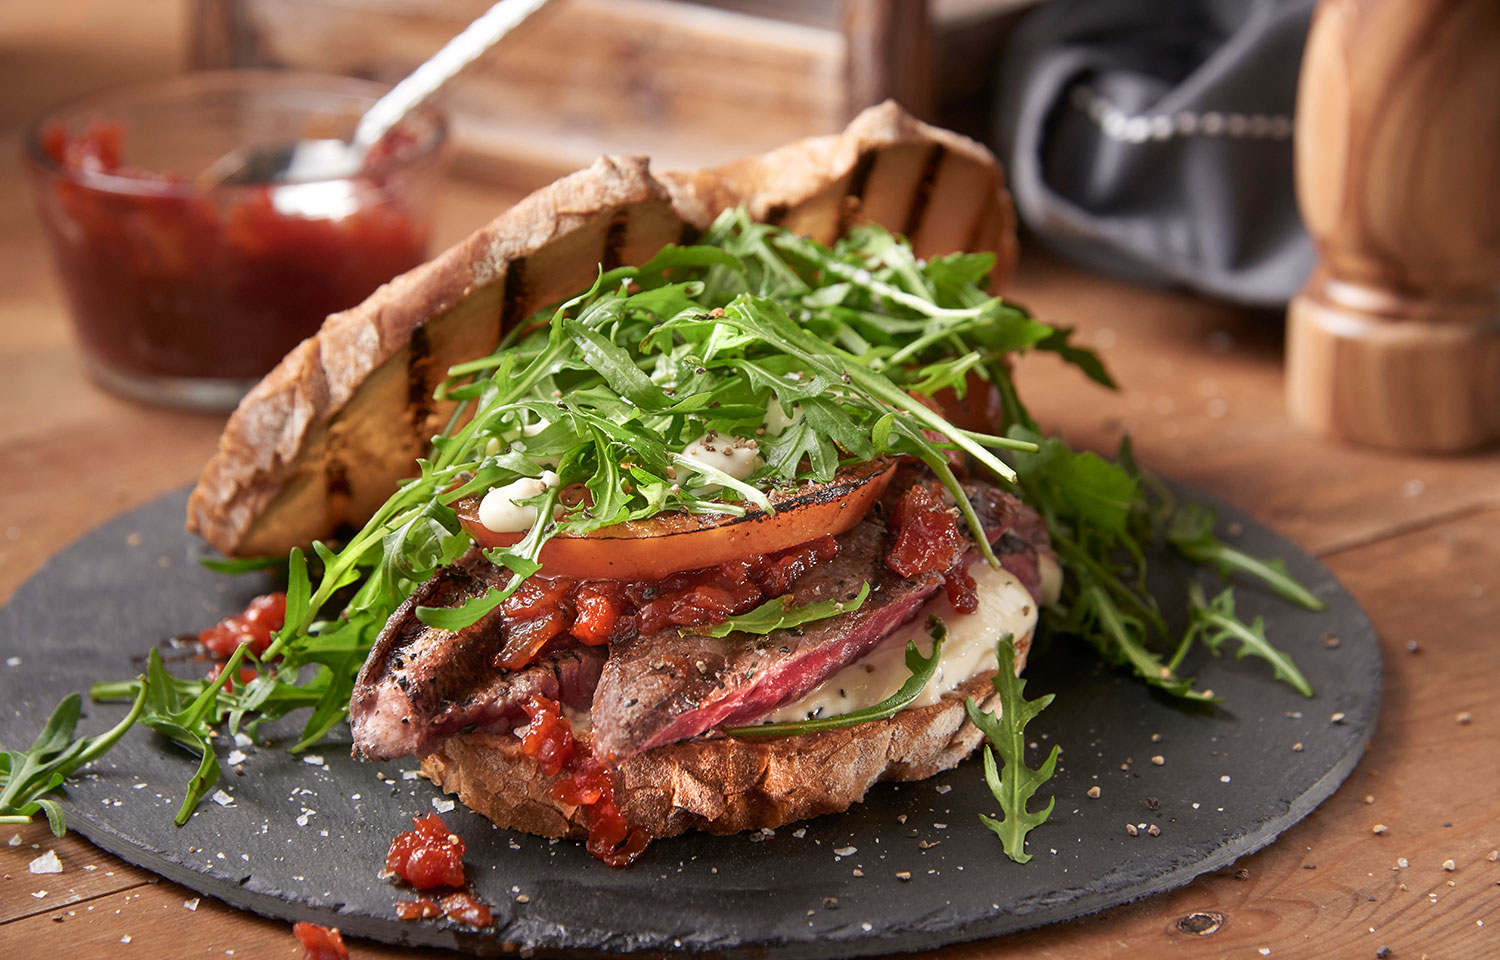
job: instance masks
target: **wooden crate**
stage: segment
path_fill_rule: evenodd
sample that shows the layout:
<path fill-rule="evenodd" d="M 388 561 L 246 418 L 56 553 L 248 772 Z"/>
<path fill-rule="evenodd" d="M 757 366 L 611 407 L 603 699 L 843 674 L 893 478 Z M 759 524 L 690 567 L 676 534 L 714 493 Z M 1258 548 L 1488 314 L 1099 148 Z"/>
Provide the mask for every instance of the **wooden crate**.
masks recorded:
<path fill-rule="evenodd" d="M 836 131 L 858 110 L 890 95 L 919 115 L 931 115 L 928 10 L 923 0 L 771 0 L 554 0 L 454 83 L 446 95 L 462 169 L 519 186 L 532 186 L 587 164 L 600 153 L 650 154 L 662 167 L 699 167 L 766 150 L 796 138 Z M 271 66 L 332 72 L 394 82 L 486 7 L 490 0 L 194 0 L 191 61 L 198 67 Z"/>

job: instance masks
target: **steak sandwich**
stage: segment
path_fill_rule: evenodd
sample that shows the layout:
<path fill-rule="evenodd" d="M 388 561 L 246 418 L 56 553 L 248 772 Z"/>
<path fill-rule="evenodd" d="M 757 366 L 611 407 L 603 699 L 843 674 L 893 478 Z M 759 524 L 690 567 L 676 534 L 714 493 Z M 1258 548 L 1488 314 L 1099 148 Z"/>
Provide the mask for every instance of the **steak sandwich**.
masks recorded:
<path fill-rule="evenodd" d="M 1001 566 L 986 565 L 925 467 L 897 465 L 883 496 L 846 531 L 768 555 L 749 557 L 651 582 L 569 581 L 537 576 L 538 584 L 469 626 L 453 631 L 423 625 L 414 612 L 422 605 L 456 606 L 503 584 L 510 572 L 488 561 L 477 548 L 418 588 L 387 624 L 359 675 L 349 713 L 357 751 L 375 759 L 421 756 L 423 773 L 499 824 L 547 836 L 589 835 L 592 810 L 570 787 L 581 771 L 606 769 L 615 808 L 642 837 L 663 837 L 694 829 L 718 833 L 764 828 L 848 808 L 878 779 L 921 779 L 952 766 L 976 747 L 981 735 L 964 717 L 965 696 L 987 702 L 996 639 L 1011 635 L 1022 667 L 1041 603 L 1055 587 L 1056 569 L 1040 519 L 1008 494 L 984 484 L 969 488 Z M 796 731 L 798 722 L 848 715 L 887 699 L 909 675 L 902 657 L 910 641 L 927 648 L 932 617 L 946 625 L 938 666 L 913 704 L 885 718 L 803 734 L 759 736 L 754 725 L 776 721 Z M 863 604 L 816 622 L 759 633 L 705 629 L 724 622 L 724 602 L 749 610 L 767 595 L 784 598 L 792 611 L 825 602 L 849 604 L 866 590 Z M 539 621 L 551 635 L 528 662 L 497 670 L 519 635 L 530 641 Z M 611 596 L 606 643 L 593 645 L 602 596 Z M 548 763 L 548 749 L 564 750 L 574 763 Z M 560 749 L 545 742 L 560 735 L 567 741 Z"/>
<path fill-rule="evenodd" d="M 1009 637 L 1021 669 L 1041 604 L 1056 592 L 1057 574 L 1043 520 L 1008 492 L 1011 471 L 996 450 L 1029 445 L 996 434 L 1009 380 L 1007 356 L 1052 332 L 989 294 L 1014 262 L 1013 220 L 997 163 L 982 147 L 883 106 L 865 112 L 845 131 L 705 172 L 652 175 L 644 160 L 608 158 L 531 196 L 460 245 L 328 321 L 245 399 L 190 500 L 188 524 L 228 556 L 294 551 L 287 627 L 267 653 L 285 678 L 314 663 L 326 672 L 306 742 L 336 721 L 344 696 L 357 753 L 376 759 L 417 756 L 427 777 L 500 824 L 543 835 L 588 837 L 589 850 L 613 865 L 630 862 L 652 837 L 770 827 L 851 806 L 879 779 L 919 779 L 958 763 L 982 738 L 966 717 L 965 698 L 991 705 L 996 642 Z M 323 580 L 308 588 L 299 544 L 338 537 L 343 549 L 318 548 Z"/>

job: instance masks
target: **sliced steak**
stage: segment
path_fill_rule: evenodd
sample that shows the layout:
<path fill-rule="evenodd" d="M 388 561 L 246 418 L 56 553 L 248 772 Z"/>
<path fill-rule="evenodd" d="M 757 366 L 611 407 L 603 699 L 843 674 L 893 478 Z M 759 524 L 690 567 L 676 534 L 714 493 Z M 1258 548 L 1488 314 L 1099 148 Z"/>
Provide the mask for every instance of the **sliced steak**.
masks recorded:
<path fill-rule="evenodd" d="M 907 580 L 883 563 L 891 542 L 884 518 L 873 513 L 841 537 L 839 556 L 802 577 L 791 591 L 794 604 L 853 599 L 862 584 L 869 582 L 872 594 L 858 610 L 816 622 L 803 629 L 780 630 L 763 636 L 736 633 L 720 638 L 680 634 L 675 628 L 614 644 L 595 693 L 592 711 L 594 748 L 602 756 L 617 762 L 644 750 L 754 720 L 781 703 L 800 697 L 828 676 L 872 649 L 886 634 L 908 621 L 943 584 L 942 573 L 924 573 Z M 1014 556 L 1016 576 L 1036 592 L 1035 548 L 1021 540 L 1008 551 L 1002 534 L 1013 525 L 1030 526 L 1029 510 L 1012 497 L 992 488 L 978 488 L 970 495 L 992 541 L 1000 541 L 1004 560 Z M 899 476 L 891 489 L 901 490 Z"/>
<path fill-rule="evenodd" d="M 586 710 L 604 663 L 605 648 L 569 647 L 546 653 L 519 671 L 496 670 L 492 661 L 504 642 L 503 617 L 499 607 L 471 626 L 455 632 L 428 627 L 417 619 L 416 606 L 455 607 L 495 586 L 502 586 L 509 574 L 473 551 L 423 584 L 402 604 L 381 632 L 357 678 L 350 705 L 350 721 L 356 753 L 375 760 L 427 754 L 445 737 L 466 727 L 503 731 L 526 717 L 520 705 L 534 693 Z"/>

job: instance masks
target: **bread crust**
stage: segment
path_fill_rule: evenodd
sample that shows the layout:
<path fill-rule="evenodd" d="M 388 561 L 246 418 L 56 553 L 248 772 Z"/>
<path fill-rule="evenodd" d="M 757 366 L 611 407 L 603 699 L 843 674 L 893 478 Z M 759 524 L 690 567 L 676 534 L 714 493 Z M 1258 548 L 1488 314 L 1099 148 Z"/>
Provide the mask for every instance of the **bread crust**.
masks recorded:
<path fill-rule="evenodd" d="M 387 284 L 351 310 L 333 315 L 248 394 L 230 420 L 188 503 L 187 526 L 227 556 L 275 555 L 362 522 L 388 497 L 448 418 L 452 408 L 431 400 L 449 365 L 489 353 L 507 326 L 587 285 L 599 264 L 639 264 L 669 242 L 688 241 L 724 209 L 744 204 L 753 215 L 830 243 L 856 222 L 868 220 L 909 235 L 921 257 L 960 251 L 995 252 L 994 286 L 1004 282 L 1015 263 L 1014 214 L 999 165 L 987 149 L 967 138 L 920 123 L 890 102 L 865 110 L 839 135 L 813 138 L 712 170 L 653 175 L 645 158 L 607 157 L 532 194 L 458 245 Z"/>
<path fill-rule="evenodd" d="M 691 829 L 720 834 L 768 828 L 850 808 L 878 781 L 922 780 L 957 764 L 979 744 L 983 734 L 967 720 L 963 698 L 970 696 L 987 709 L 999 708 L 989 672 L 971 678 L 931 706 L 908 708 L 887 719 L 806 735 L 772 738 L 725 738 L 689 741 L 650 750 L 626 760 L 612 771 L 617 806 L 629 822 L 655 837 L 673 836 Z M 421 773 L 469 807 L 504 827 L 549 837 L 586 837 L 586 811 L 553 799 L 549 790 L 563 775 L 544 775 L 534 760 L 524 755 L 514 733 L 476 733 L 455 734 L 422 762 Z"/>

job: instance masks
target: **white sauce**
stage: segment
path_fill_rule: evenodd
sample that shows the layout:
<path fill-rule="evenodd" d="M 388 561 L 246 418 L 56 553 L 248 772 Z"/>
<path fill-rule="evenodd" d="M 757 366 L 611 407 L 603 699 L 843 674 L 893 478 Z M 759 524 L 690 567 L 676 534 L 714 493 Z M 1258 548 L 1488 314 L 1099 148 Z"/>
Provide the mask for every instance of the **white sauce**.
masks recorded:
<path fill-rule="evenodd" d="M 1039 554 L 1038 558 L 1039 574 L 1039 587 L 1043 600 L 1043 604 L 1049 606 L 1057 603 L 1060 596 L 1063 579 L 1063 572 L 1061 566 L 1053 556 L 1046 554 Z"/>
<path fill-rule="evenodd" d="M 768 435 L 776 436 L 780 434 L 789 426 L 796 423 L 802 419 L 803 413 L 800 405 L 793 403 L 790 416 L 784 409 L 777 398 L 773 396 L 768 403 L 766 415 L 763 422 L 765 431 Z"/>
<path fill-rule="evenodd" d="M 743 439 L 716 433 L 710 433 L 690 443 L 683 451 L 683 455 L 720 471 L 736 479 L 743 480 L 764 465 L 759 453 L 757 441 L 750 439 Z"/>
<path fill-rule="evenodd" d="M 536 519 L 536 506 L 516 502 L 538 496 L 559 482 L 556 472 L 547 469 L 539 478 L 521 478 L 505 486 L 493 488 L 486 493 L 479 506 L 478 515 L 481 524 L 488 530 L 498 533 L 522 532 L 528 530 Z"/>
<path fill-rule="evenodd" d="M 945 623 L 948 633 L 935 674 L 910 706 L 929 706 L 971 677 L 996 667 L 995 645 L 1008 632 L 1019 649 L 1028 645 L 1038 617 L 1037 603 L 1019 579 L 1007 571 L 979 562 L 968 568 L 977 588 L 978 610 L 966 616 L 953 609 L 944 592 L 926 603 L 913 620 L 889 634 L 871 653 L 833 675 L 795 702 L 786 704 L 765 716 L 764 721 L 783 722 L 843 714 L 871 706 L 896 692 L 911 674 L 905 663 L 906 641 L 913 640 L 924 655 L 931 652 L 932 642 L 926 628 L 928 617 L 935 615 Z"/>

